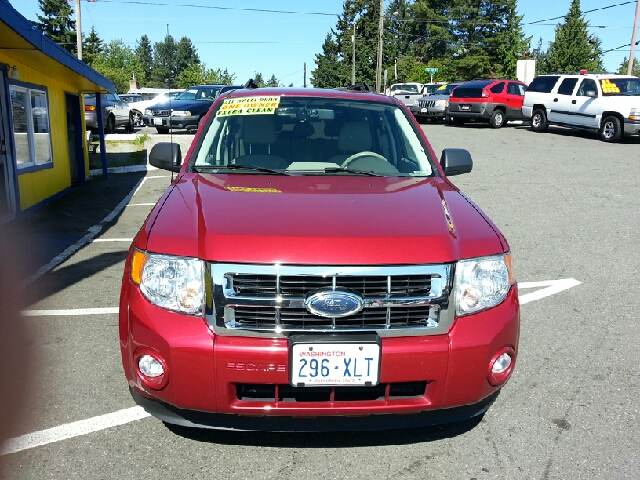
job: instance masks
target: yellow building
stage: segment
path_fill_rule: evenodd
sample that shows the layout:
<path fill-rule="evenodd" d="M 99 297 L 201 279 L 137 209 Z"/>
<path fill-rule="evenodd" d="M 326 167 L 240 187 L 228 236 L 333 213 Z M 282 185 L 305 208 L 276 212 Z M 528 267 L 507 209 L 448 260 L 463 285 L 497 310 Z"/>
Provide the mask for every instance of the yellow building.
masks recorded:
<path fill-rule="evenodd" d="M 85 131 L 83 94 L 93 92 L 115 92 L 114 84 L 45 36 L 7 2 L 0 0 L 0 222 L 13 218 L 16 214 L 35 208 L 60 196 L 75 182 L 85 181 L 88 177 L 88 152 Z"/>

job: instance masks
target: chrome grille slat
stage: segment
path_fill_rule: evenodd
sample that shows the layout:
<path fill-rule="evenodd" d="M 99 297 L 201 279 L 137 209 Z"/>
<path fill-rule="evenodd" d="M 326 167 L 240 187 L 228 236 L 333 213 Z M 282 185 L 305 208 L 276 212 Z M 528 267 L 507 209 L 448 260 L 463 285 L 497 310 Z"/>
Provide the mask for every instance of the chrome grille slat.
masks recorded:
<path fill-rule="evenodd" d="M 441 331 L 454 320 L 449 305 L 452 278 L 450 265 L 355 267 L 336 267 L 237 265 L 211 264 L 214 298 L 214 315 L 208 319 L 220 333 L 235 330 L 262 334 L 304 331 L 320 332 L 325 331 L 355 332 L 364 331 L 390 332 L 408 330 L 420 331 L 426 329 Z M 341 290 L 354 293 L 362 299 L 362 309 L 351 315 L 333 318 L 316 315 L 305 307 L 306 298 L 322 290 L 332 291 Z"/>

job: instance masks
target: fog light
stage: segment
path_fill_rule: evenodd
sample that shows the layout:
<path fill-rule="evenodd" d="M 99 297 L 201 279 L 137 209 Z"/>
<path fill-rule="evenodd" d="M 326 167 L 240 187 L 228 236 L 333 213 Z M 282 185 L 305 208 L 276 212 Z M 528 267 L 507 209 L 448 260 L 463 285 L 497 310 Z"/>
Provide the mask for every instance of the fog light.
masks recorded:
<path fill-rule="evenodd" d="M 512 372 L 513 370 L 515 359 L 515 351 L 510 347 L 503 347 L 494 355 L 489 363 L 489 367 L 487 375 L 488 381 L 492 386 L 496 386 L 500 385 L 506 381 Z"/>
<path fill-rule="evenodd" d="M 148 348 L 142 348 L 134 354 L 134 364 L 136 368 L 137 375 L 142 385 L 149 387 L 155 390 L 161 390 L 168 384 L 169 378 L 167 365 L 163 358 L 156 352 Z"/>
<path fill-rule="evenodd" d="M 158 377 L 164 374 L 164 368 L 162 364 L 155 358 L 149 355 L 144 355 L 139 358 L 138 362 L 138 366 L 141 373 L 146 376 L 151 377 Z"/>

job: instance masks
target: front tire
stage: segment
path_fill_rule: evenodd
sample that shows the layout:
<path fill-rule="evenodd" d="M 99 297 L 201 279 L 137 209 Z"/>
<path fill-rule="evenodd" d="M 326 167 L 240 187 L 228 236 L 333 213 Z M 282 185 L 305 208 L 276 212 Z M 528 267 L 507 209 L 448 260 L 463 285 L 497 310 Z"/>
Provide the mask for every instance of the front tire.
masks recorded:
<path fill-rule="evenodd" d="M 109 115 L 106 122 L 105 127 L 104 125 L 105 134 L 110 134 L 114 133 L 115 129 L 115 118 L 111 115 Z"/>
<path fill-rule="evenodd" d="M 535 132 L 542 132 L 546 131 L 548 127 L 548 123 L 545 111 L 541 109 L 537 109 L 533 111 L 531 119 L 531 130 Z"/>
<path fill-rule="evenodd" d="M 504 112 L 500 109 L 495 109 L 492 114 L 489 122 L 491 127 L 497 129 L 501 128 L 506 122 Z"/>
<path fill-rule="evenodd" d="M 602 122 L 600 130 L 600 137 L 602 141 L 609 142 L 616 142 L 620 140 L 622 136 L 622 132 L 620 119 L 614 116 L 610 116 L 605 118 Z"/>
<path fill-rule="evenodd" d="M 133 113 L 130 113 L 128 122 L 125 126 L 125 132 L 128 133 L 133 133 L 134 131 L 134 124 L 135 122 Z"/>

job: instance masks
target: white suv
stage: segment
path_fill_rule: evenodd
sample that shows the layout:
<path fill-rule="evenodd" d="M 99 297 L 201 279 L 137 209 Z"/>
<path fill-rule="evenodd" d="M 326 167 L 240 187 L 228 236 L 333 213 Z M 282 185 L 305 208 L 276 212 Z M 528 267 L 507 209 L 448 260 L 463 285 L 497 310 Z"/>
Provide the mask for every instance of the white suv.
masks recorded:
<path fill-rule="evenodd" d="M 522 110 L 524 116 L 531 119 L 531 130 L 538 132 L 545 131 L 550 124 L 582 129 L 597 131 L 603 141 L 612 142 L 620 140 L 624 134 L 640 134 L 640 81 L 639 77 L 610 74 L 589 74 L 580 72 L 582 74 L 551 74 L 538 76 L 530 84 L 525 94 Z"/>

